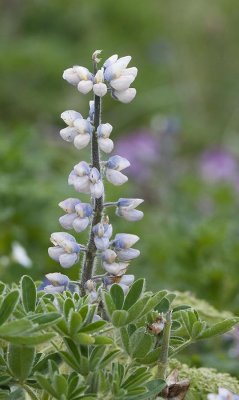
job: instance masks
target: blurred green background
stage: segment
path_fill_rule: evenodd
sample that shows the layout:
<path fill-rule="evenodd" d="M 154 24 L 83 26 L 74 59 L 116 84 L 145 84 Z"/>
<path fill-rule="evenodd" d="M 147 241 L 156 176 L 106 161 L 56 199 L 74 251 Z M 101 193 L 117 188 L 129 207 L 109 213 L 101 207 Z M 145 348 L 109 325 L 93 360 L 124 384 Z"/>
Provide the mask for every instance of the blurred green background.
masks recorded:
<path fill-rule="evenodd" d="M 239 225 L 238 218 L 239 178 L 239 115 L 238 111 L 239 89 L 239 9 L 237 0 L 180 0 L 114 1 L 110 0 L 1 0 L 0 5 L 0 70 L 1 78 L 0 101 L 0 128 L 1 132 L 0 153 L 1 168 L 0 189 L 0 280 L 17 281 L 22 274 L 27 272 L 36 279 L 41 279 L 45 273 L 60 269 L 47 255 L 50 234 L 61 229 L 58 222 L 61 212 L 57 204 L 62 200 L 75 194 L 67 184 L 67 177 L 73 165 L 88 156 L 87 152 L 81 153 L 59 138 L 59 131 L 64 125 L 59 116 L 65 109 L 75 109 L 87 117 L 90 95 L 83 96 L 61 78 L 63 70 L 77 63 L 91 69 L 91 54 L 96 49 L 103 49 L 103 59 L 117 52 L 121 56 L 132 54 L 132 63 L 140 69 L 135 85 L 138 95 L 130 105 L 121 104 L 109 98 L 104 98 L 103 122 L 110 122 L 114 127 L 113 136 L 119 154 L 128 156 L 132 162 L 129 184 L 117 189 L 107 185 L 109 201 L 122 196 L 143 197 L 145 217 L 141 222 L 131 224 L 110 214 L 116 232 L 137 233 L 141 239 L 138 246 L 143 254 L 133 263 L 130 271 L 138 277 L 147 276 L 147 287 L 154 290 L 164 288 L 191 292 L 200 298 L 204 298 L 220 310 L 227 309 L 235 313 L 239 313 L 238 275 L 239 257 Z M 25 259 L 25 265 L 16 249 L 16 243 L 25 249 L 31 261 Z M 224 356 L 219 354 L 217 363 L 234 372 L 233 363 L 225 367 Z M 202 356 L 192 355 L 192 362 L 200 365 Z M 70 270 L 71 277 L 76 277 L 77 266 Z M 79 239 L 83 244 L 87 235 L 82 234 Z M 215 360 L 205 360 L 210 365 L 215 365 Z"/>

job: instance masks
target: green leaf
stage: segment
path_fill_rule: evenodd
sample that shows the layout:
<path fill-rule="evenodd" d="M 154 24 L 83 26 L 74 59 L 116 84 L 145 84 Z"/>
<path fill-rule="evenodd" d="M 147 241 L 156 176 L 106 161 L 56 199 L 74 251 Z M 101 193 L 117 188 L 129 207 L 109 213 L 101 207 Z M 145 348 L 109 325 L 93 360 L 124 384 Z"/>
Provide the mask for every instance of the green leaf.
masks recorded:
<path fill-rule="evenodd" d="M 2 282 L 0 280 L 0 295 L 4 293 L 6 285 Z"/>
<path fill-rule="evenodd" d="M 1 335 L 0 337 L 4 340 L 14 344 L 31 345 L 37 345 L 43 343 L 52 339 L 55 335 L 54 333 L 46 333 L 42 334 L 32 334 L 28 336 L 22 336 L 18 335 L 14 336 Z"/>
<path fill-rule="evenodd" d="M 67 381 L 63 375 L 55 374 L 53 378 L 53 386 L 54 390 L 58 393 L 58 396 L 61 396 L 63 394 L 67 395 L 68 384 L 67 386 Z"/>
<path fill-rule="evenodd" d="M 152 350 L 146 354 L 143 358 L 140 358 L 137 360 L 139 363 L 148 365 L 156 363 L 158 360 L 161 352 L 161 348 L 157 348 L 153 350 Z"/>
<path fill-rule="evenodd" d="M 80 330 L 82 323 L 82 318 L 80 314 L 78 312 L 71 310 L 70 314 L 69 315 L 69 329 L 70 335 L 75 335 Z"/>
<path fill-rule="evenodd" d="M 166 386 L 166 382 L 161 379 L 156 379 L 151 381 L 146 384 L 147 390 L 147 392 L 141 395 L 137 396 L 137 400 L 141 400 L 150 399 L 154 396 L 158 395 L 165 387 Z M 127 396 L 127 400 L 136 400 L 136 398 L 135 397 Z"/>
<path fill-rule="evenodd" d="M 135 304 L 130 307 L 130 309 L 128 309 L 128 316 L 127 323 L 130 323 L 138 319 L 142 316 L 142 311 L 144 307 L 146 302 L 147 302 L 147 298 L 146 300 L 144 296 L 143 298 L 139 299 Z"/>
<path fill-rule="evenodd" d="M 141 327 L 136 330 L 130 337 L 129 342 L 129 350 L 132 357 L 138 358 L 142 358 L 152 349 L 155 339 L 153 336 L 147 333 L 144 327 Z"/>
<path fill-rule="evenodd" d="M 155 308 L 156 311 L 158 311 L 158 313 L 165 313 L 165 314 L 169 311 L 170 307 L 170 303 L 168 299 L 166 297 L 164 298 L 160 301 L 160 302 Z"/>
<path fill-rule="evenodd" d="M 121 327 L 125 325 L 128 317 L 128 312 L 124 310 L 115 310 L 112 315 L 112 323 L 116 328 Z"/>
<path fill-rule="evenodd" d="M 115 305 L 109 293 L 105 291 L 102 291 L 102 295 L 104 306 L 108 316 L 111 317 L 113 313 L 116 309 Z"/>
<path fill-rule="evenodd" d="M 36 303 L 36 287 L 31 277 L 24 275 L 21 280 L 20 283 L 21 291 L 21 295 L 23 306 L 25 310 L 27 313 L 33 311 L 31 312 L 35 311 Z"/>
<path fill-rule="evenodd" d="M 205 328 L 206 323 L 201 321 L 196 321 L 193 325 L 192 329 L 191 336 L 193 339 L 198 337 L 202 332 Z"/>
<path fill-rule="evenodd" d="M 64 315 L 66 320 L 68 319 L 70 311 L 75 308 L 74 304 L 71 298 L 67 298 L 64 303 L 63 310 Z"/>
<path fill-rule="evenodd" d="M 7 335 L 9 336 L 18 335 L 27 331 L 31 330 L 33 327 L 33 325 L 29 320 L 25 319 L 18 319 L 20 320 L 15 320 L 7 323 L 1 326 L 0 327 L 0 337 Z"/>
<path fill-rule="evenodd" d="M 94 345 L 109 345 L 114 343 L 113 339 L 105 336 L 98 336 L 94 337 L 95 340 Z"/>
<path fill-rule="evenodd" d="M 99 368 L 103 369 L 104 368 L 114 359 L 119 355 L 121 351 L 119 350 L 114 350 L 109 353 L 102 359 L 100 363 Z"/>
<path fill-rule="evenodd" d="M 130 390 L 131 387 L 131 391 L 135 386 L 137 387 L 141 384 L 145 384 L 149 379 L 151 376 L 151 375 L 146 367 L 139 367 L 125 380 L 122 386 L 122 388 Z"/>
<path fill-rule="evenodd" d="M 214 336 L 223 334 L 229 331 L 239 322 L 239 318 L 231 318 L 220 322 L 208 328 L 198 336 L 198 339 L 206 339 Z"/>
<path fill-rule="evenodd" d="M 150 297 L 147 302 L 143 310 L 142 311 L 141 315 L 144 315 L 153 310 L 161 301 L 167 294 L 168 292 L 165 290 L 163 290 Z"/>
<path fill-rule="evenodd" d="M 14 290 L 7 294 L 2 303 L 0 309 L 0 325 L 1 325 L 10 317 L 16 306 L 18 302 L 19 298 L 19 292 L 18 290 Z"/>
<path fill-rule="evenodd" d="M 122 327 L 120 330 L 120 334 L 123 346 L 126 351 L 129 352 L 129 336 L 128 331 L 126 327 Z"/>
<path fill-rule="evenodd" d="M 43 389 L 48 393 L 54 397 L 57 398 L 58 394 L 57 393 L 52 387 L 49 381 L 49 379 L 42 375 L 38 374 L 36 374 L 36 378 L 38 383 L 42 389 Z"/>
<path fill-rule="evenodd" d="M 32 316 L 29 317 L 30 321 L 34 322 L 32 323 L 39 325 L 35 327 L 34 326 L 34 331 L 41 329 L 45 329 L 45 328 L 50 326 L 54 324 L 59 321 L 62 317 L 61 314 L 54 312 L 48 312 L 47 314 L 39 313 L 41 314 L 36 314 Z"/>
<path fill-rule="evenodd" d="M 11 372 L 20 382 L 24 382 L 27 379 L 31 372 L 33 365 L 35 357 L 35 348 L 33 347 L 25 346 L 21 346 L 13 344 L 10 344 L 8 348 L 8 360 L 7 358 L 9 368 Z"/>
<path fill-rule="evenodd" d="M 140 297 L 144 290 L 145 286 L 145 279 L 139 279 L 135 281 L 129 290 L 129 291 L 125 299 L 124 306 L 122 307 L 126 310 L 128 310 L 132 305 L 136 303 L 136 302 Z"/>
<path fill-rule="evenodd" d="M 87 345 L 93 344 L 95 342 L 95 338 L 85 333 L 80 333 L 76 335 L 75 338 L 78 344 Z"/>
<path fill-rule="evenodd" d="M 100 320 L 98 321 L 96 321 L 88 325 L 84 326 L 81 330 L 81 332 L 95 332 L 99 330 L 104 326 L 106 325 L 106 321 Z"/>
<path fill-rule="evenodd" d="M 110 294 L 113 301 L 117 310 L 119 310 L 122 308 L 124 301 L 124 294 L 123 290 L 120 285 L 116 284 L 113 284 L 110 289 Z"/>

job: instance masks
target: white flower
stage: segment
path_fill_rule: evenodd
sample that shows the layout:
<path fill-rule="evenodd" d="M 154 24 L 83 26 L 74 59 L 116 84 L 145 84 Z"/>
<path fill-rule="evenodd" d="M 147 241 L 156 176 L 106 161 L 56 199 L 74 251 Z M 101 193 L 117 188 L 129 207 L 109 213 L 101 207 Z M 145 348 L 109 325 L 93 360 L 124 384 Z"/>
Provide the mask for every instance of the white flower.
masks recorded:
<path fill-rule="evenodd" d="M 44 291 L 47 293 L 52 294 L 62 293 L 66 290 L 65 286 L 60 286 L 48 285 L 44 287 Z"/>
<path fill-rule="evenodd" d="M 109 273 L 113 275 L 119 276 L 123 275 L 126 271 L 129 264 L 121 262 L 117 263 L 116 262 L 109 264 L 105 262 L 103 262 L 103 268 Z"/>
<path fill-rule="evenodd" d="M 83 80 L 79 82 L 77 86 L 78 91 L 82 93 L 82 94 L 86 94 L 90 92 L 92 90 L 93 86 L 93 82 L 91 80 L 87 80 L 85 81 Z"/>
<path fill-rule="evenodd" d="M 99 70 L 98 70 L 95 76 L 94 81 L 93 90 L 96 96 L 103 97 L 107 92 L 107 87 L 105 83 L 104 82 L 104 76 L 103 69 Z"/>
<path fill-rule="evenodd" d="M 136 95 L 136 89 L 134 88 L 129 88 L 123 91 L 117 91 L 115 90 L 112 92 L 112 96 L 123 103 L 128 104 L 126 103 L 130 103 L 133 100 Z"/>
<path fill-rule="evenodd" d="M 121 185 L 127 181 L 128 180 L 127 176 L 126 176 L 120 172 L 122 170 L 130 166 L 130 162 L 127 159 L 117 155 L 110 157 L 106 164 L 106 177 L 108 181 L 117 186 Z"/>
<path fill-rule="evenodd" d="M 75 165 L 73 170 L 70 174 L 68 180 L 68 185 L 73 185 L 76 191 L 87 194 L 91 194 L 95 198 L 99 198 L 103 195 L 104 189 L 103 183 L 101 179 L 101 176 L 99 172 L 95 167 L 91 168 L 88 163 L 83 161 L 76 165 Z"/>
<path fill-rule="evenodd" d="M 70 214 L 71 213 L 75 212 L 75 207 L 76 205 L 81 203 L 81 201 L 79 199 L 75 198 L 67 198 L 67 199 L 63 201 L 58 204 L 65 212 Z"/>
<path fill-rule="evenodd" d="M 75 204 L 74 209 L 70 206 L 71 212 L 69 212 L 65 215 L 59 218 L 59 221 L 62 227 L 66 229 L 74 229 L 77 233 L 81 232 L 86 229 L 90 222 L 90 221 L 89 217 L 93 214 L 93 210 L 90 204 L 86 203 L 81 203 L 80 201 Z M 69 203 L 69 198 L 68 201 Z"/>
<path fill-rule="evenodd" d="M 93 126 L 91 125 L 89 121 L 82 118 L 81 114 L 73 110 L 67 110 L 61 114 L 61 118 L 68 124 L 68 127 L 60 130 L 60 134 L 63 139 L 68 142 L 74 142 L 75 147 L 80 150 L 87 146 L 91 139 L 91 135 L 93 130 Z"/>
<path fill-rule="evenodd" d="M 95 245 L 98 250 L 106 250 L 109 246 L 109 240 L 112 235 L 112 225 L 107 222 L 106 222 L 102 221 L 104 222 L 99 223 L 93 227 L 94 237 L 94 241 Z"/>
<path fill-rule="evenodd" d="M 140 238 L 136 235 L 132 234 L 119 233 L 121 234 L 116 234 L 113 244 L 116 250 L 127 249 L 128 249 L 136 243 L 139 239 Z"/>
<path fill-rule="evenodd" d="M 65 70 L 63 74 L 63 78 L 71 84 L 75 86 L 77 86 L 78 90 L 82 93 L 85 94 L 92 90 L 93 84 L 93 76 L 89 71 L 87 68 L 80 66 L 74 66 L 71 68 L 69 68 Z"/>
<path fill-rule="evenodd" d="M 65 275 L 58 272 L 56 273 L 50 273 L 46 274 L 46 277 L 50 283 L 54 286 L 68 286 L 69 282 L 69 278 Z"/>
<path fill-rule="evenodd" d="M 124 76 L 120 76 L 119 78 L 115 79 L 113 79 L 110 83 L 112 88 L 116 90 L 117 91 L 121 92 L 127 90 L 130 86 L 130 84 L 134 81 L 135 77 L 132 75 L 128 75 Z"/>
<path fill-rule="evenodd" d="M 105 69 L 104 76 L 105 78 L 108 82 L 112 81 L 112 80 L 120 77 L 122 72 L 128 65 L 131 60 L 131 56 L 126 56 L 118 59 L 114 62 L 111 62 Z M 106 61 L 107 62 L 109 59 Z"/>
<path fill-rule="evenodd" d="M 103 124 L 100 124 L 97 129 L 98 143 L 100 149 L 106 153 L 110 153 L 113 150 L 114 144 L 113 142 L 109 137 L 111 133 L 113 128 L 111 124 L 107 123 Z"/>
<path fill-rule="evenodd" d="M 142 219 L 144 215 L 142 211 L 136 210 L 135 209 L 138 205 L 142 203 L 144 201 L 141 199 L 132 199 L 120 198 L 117 203 L 116 214 L 117 215 L 124 218 L 129 221 L 138 221 Z"/>
<path fill-rule="evenodd" d="M 140 251 L 137 249 L 132 248 L 129 248 L 125 249 L 121 249 L 117 251 L 117 256 L 120 261 L 131 261 L 131 260 L 136 258 L 140 255 Z"/>
<path fill-rule="evenodd" d="M 49 256 L 56 261 L 58 261 L 63 268 L 69 268 L 77 262 L 79 258 L 80 249 L 80 245 L 77 243 L 75 238 L 71 235 L 67 233 L 63 232 L 56 232 L 51 235 L 50 239 L 52 243 L 53 243 L 55 247 L 49 247 L 48 252 Z"/>
<path fill-rule="evenodd" d="M 74 121 L 77 119 L 79 119 L 83 118 L 81 114 L 80 113 L 73 110 L 65 110 L 61 115 L 61 117 L 66 124 L 71 127 L 75 126 L 74 125 Z"/>

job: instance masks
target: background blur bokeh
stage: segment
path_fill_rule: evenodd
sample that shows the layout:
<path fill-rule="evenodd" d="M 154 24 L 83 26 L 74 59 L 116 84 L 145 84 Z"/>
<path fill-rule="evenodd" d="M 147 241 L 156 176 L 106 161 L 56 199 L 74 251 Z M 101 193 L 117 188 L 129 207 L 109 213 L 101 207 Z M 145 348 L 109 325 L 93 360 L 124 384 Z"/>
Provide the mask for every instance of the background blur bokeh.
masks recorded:
<path fill-rule="evenodd" d="M 0 189 L 0 278 L 5 281 L 17 281 L 22 274 L 27 272 L 36 279 L 41 279 L 46 272 L 55 271 L 58 267 L 47 255 L 50 233 L 59 230 L 58 218 L 61 214 L 58 202 L 75 194 L 67 184 L 67 177 L 74 164 L 88 155 L 81 153 L 59 138 L 59 130 L 64 126 L 59 116 L 65 109 L 75 109 L 87 115 L 90 95 L 82 96 L 61 78 L 63 70 L 76 63 L 91 68 L 91 54 L 96 49 L 103 49 L 104 58 L 116 53 L 122 56 L 130 54 L 139 70 L 135 85 L 139 94 L 129 106 L 104 98 L 104 121 L 114 125 L 113 138 L 116 144 L 116 152 L 131 159 L 132 167 L 128 172 L 130 179 L 128 184 L 118 189 L 107 186 L 108 198 L 114 200 L 121 196 L 143 197 L 145 217 L 141 222 L 131 224 L 110 214 L 117 232 L 136 232 L 141 238 L 139 245 L 142 255 L 132 266 L 132 272 L 138 276 L 146 276 L 148 288 L 187 291 L 207 300 L 220 310 L 227 309 L 235 313 L 239 313 L 238 275 L 239 259 L 239 223 L 238 219 L 239 187 L 239 114 L 238 110 L 239 90 L 239 13 L 238 0 L 197 1 L 123 0 L 116 2 L 109 0 L 0 0 L 0 74 L 1 78 L 0 101 L 0 128 L 1 132 L 0 151 L 1 170 Z M 225 354 L 218 349 L 216 361 L 196 349 L 191 349 L 190 362 L 196 364 L 218 365 L 233 372 L 238 350 L 231 351 L 231 362 L 225 363 Z M 77 266 L 69 272 L 76 277 Z M 25 249 L 29 258 L 24 254 L 20 245 Z"/>

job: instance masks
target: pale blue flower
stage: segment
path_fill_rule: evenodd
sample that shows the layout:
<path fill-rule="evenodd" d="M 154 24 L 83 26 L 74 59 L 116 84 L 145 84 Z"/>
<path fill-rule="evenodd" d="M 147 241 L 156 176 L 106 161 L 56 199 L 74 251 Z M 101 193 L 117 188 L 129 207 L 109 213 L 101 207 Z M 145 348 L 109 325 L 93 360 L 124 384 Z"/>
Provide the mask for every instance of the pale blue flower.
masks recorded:
<path fill-rule="evenodd" d="M 75 212 L 75 207 L 76 205 L 81 203 L 81 201 L 79 199 L 75 198 L 67 198 L 67 199 L 63 201 L 58 204 L 65 212 L 70 214 Z"/>
<path fill-rule="evenodd" d="M 130 261 L 136 258 L 140 255 L 140 251 L 138 249 L 130 248 L 126 248 L 128 249 L 124 249 L 116 250 L 117 256 L 117 258 L 121 261 Z"/>
<path fill-rule="evenodd" d="M 88 163 L 83 161 L 76 165 L 75 165 L 73 170 L 70 174 L 68 180 L 69 185 L 73 185 L 76 191 L 87 194 L 91 194 L 92 198 L 99 198 L 103 195 L 104 189 L 103 183 L 101 179 L 101 176 L 99 172 L 95 167 L 91 168 Z"/>
<path fill-rule="evenodd" d="M 89 224 L 90 220 L 90 218 L 89 218 L 93 213 L 93 209 L 90 204 L 86 203 L 81 203 L 79 200 L 75 205 L 74 209 L 71 208 L 71 212 L 70 212 L 63 216 L 59 218 L 59 221 L 62 227 L 66 229 L 74 229 L 77 233 L 81 232 L 86 229 Z M 65 204 L 67 204 L 67 201 L 65 201 Z M 67 198 L 68 202 L 69 204 L 69 198 L 68 200 Z"/>
<path fill-rule="evenodd" d="M 114 247 L 117 251 L 123 249 L 128 249 L 136 243 L 139 239 L 140 238 L 136 235 L 132 234 L 119 233 L 121 234 L 116 234 L 113 244 Z"/>
<path fill-rule="evenodd" d="M 129 221 L 138 221 L 142 219 L 144 215 L 142 211 L 136 210 L 134 209 L 144 201 L 141 199 L 132 199 L 120 198 L 117 203 L 116 214 L 117 215 L 124 218 Z"/>
<path fill-rule="evenodd" d="M 107 123 L 103 124 L 100 124 L 97 129 L 98 143 L 100 149 L 106 153 L 110 153 L 113 150 L 114 144 L 113 142 L 109 137 L 111 133 L 113 128 L 111 124 Z"/>
<path fill-rule="evenodd" d="M 68 286 L 70 281 L 68 277 L 65 275 L 58 272 L 54 273 L 49 273 L 45 275 L 49 282 L 54 286 L 63 286 L 67 287 Z"/>
<path fill-rule="evenodd" d="M 121 185 L 127 181 L 128 180 L 127 176 L 126 176 L 120 172 L 122 170 L 130 166 L 130 162 L 127 159 L 117 155 L 110 157 L 106 164 L 106 177 L 108 181 L 117 186 Z"/>
<path fill-rule="evenodd" d="M 109 246 L 109 240 L 112 235 L 112 225 L 107 222 L 101 222 L 103 223 L 99 223 L 93 227 L 94 236 L 94 240 L 96 248 L 103 251 L 107 249 Z"/>
<path fill-rule="evenodd" d="M 50 239 L 52 243 L 53 243 L 55 247 L 49 247 L 48 252 L 49 256 L 56 261 L 58 261 L 63 268 L 69 268 L 77 262 L 79 258 L 80 249 L 80 245 L 77 243 L 75 238 L 71 235 L 67 233 L 63 232 L 56 232 L 51 235 Z"/>

